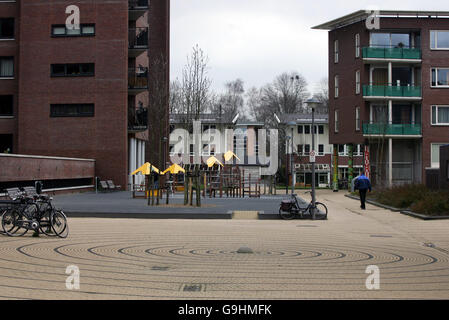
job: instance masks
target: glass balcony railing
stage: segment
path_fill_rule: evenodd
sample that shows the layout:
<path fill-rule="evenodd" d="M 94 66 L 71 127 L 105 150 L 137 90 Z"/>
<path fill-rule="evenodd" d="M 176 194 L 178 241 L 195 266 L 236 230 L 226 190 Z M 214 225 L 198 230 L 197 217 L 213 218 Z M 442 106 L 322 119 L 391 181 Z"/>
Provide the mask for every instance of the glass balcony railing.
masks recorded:
<path fill-rule="evenodd" d="M 363 85 L 363 97 L 401 97 L 405 98 L 409 97 L 416 98 L 420 98 L 422 94 L 421 93 L 421 86 L 398 86 L 376 85 Z"/>
<path fill-rule="evenodd" d="M 409 136 L 413 135 L 418 136 L 422 135 L 422 124 L 399 124 L 377 123 L 363 123 L 363 135 L 388 135 Z"/>
<path fill-rule="evenodd" d="M 421 48 L 390 48 L 368 47 L 363 47 L 363 58 L 391 59 L 404 59 L 417 60 L 421 59 Z"/>

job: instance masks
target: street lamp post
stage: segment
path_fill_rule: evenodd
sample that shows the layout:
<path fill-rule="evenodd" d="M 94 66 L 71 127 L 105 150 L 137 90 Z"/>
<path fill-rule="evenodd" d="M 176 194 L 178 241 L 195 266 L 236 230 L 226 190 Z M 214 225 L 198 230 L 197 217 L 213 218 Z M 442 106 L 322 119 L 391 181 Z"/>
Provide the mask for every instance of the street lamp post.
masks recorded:
<path fill-rule="evenodd" d="M 294 127 L 296 124 L 297 123 L 292 121 L 287 124 L 290 126 L 291 126 L 291 143 L 290 162 L 290 169 L 292 182 L 291 183 L 291 194 L 293 195 L 295 190 L 294 175 L 294 163 L 293 159 L 294 151 L 293 153 L 294 147 Z"/>
<path fill-rule="evenodd" d="M 319 101 L 313 98 L 306 101 L 306 104 L 311 108 L 312 112 L 312 151 L 311 149 L 312 155 L 310 161 L 312 165 L 312 207 L 314 208 L 312 213 L 312 217 L 315 221 L 315 217 L 316 209 L 315 211 L 316 198 L 316 194 L 315 167 L 315 157 L 316 153 L 315 148 L 315 110 L 316 106 L 321 103 Z"/>

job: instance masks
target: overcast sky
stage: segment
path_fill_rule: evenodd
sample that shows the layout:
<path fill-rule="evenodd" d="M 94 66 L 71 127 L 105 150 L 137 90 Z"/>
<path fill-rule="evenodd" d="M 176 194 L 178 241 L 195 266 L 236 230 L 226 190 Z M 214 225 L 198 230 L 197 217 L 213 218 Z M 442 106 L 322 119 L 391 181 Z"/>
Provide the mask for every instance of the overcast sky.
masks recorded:
<path fill-rule="evenodd" d="M 182 68 L 185 64 L 187 56 L 192 51 L 192 47 L 197 44 L 205 51 L 209 58 L 209 75 L 213 82 L 212 88 L 220 92 L 227 81 L 241 78 L 245 83 L 246 88 L 253 86 L 259 87 L 272 81 L 275 76 L 283 72 L 297 71 L 306 77 L 311 91 L 321 79 L 327 76 L 327 31 L 311 30 L 311 27 L 359 10 L 375 6 L 383 10 L 430 10 L 449 11 L 449 2 L 440 0 L 427 1 L 421 0 L 393 1 L 353 0 L 338 1 L 320 0 L 307 1 L 299 0 L 171 0 L 171 79 L 181 78 Z"/>

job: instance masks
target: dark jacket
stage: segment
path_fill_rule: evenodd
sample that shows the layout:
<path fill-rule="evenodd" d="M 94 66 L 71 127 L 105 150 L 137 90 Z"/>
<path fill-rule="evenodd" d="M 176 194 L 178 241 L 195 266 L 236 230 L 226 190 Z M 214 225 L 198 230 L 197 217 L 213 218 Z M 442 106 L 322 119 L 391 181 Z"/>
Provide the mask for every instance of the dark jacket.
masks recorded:
<path fill-rule="evenodd" d="M 364 175 L 360 175 L 355 181 L 355 190 L 368 190 L 371 192 L 372 189 L 370 180 Z"/>

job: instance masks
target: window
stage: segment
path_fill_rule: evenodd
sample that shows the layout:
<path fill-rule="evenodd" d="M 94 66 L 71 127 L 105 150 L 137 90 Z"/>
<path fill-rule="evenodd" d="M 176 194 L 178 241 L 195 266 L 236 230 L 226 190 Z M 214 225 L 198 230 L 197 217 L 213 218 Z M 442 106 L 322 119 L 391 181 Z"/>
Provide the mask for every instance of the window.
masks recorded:
<path fill-rule="evenodd" d="M 87 76 L 95 76 L 95 63 L 85 63 L 83 64 L 51 64 L 51 77 L 66 77 Z"/>
<path fill-rule="evenodd" d="M 355 125 L 356 131 L 360 131 L 360 107 L 356 107 L 355 110 L 356 126 Z"/>
<path fill-rule="evenodd" d="M 319 144 L 318 147 L 318 155 L 322 155 L 320 156 L 324 155 L 324 146 L 323 144 Z"/>
<path fill-rule="evenodd" d="M 14 61 L 13 57 L 0 57 L 0 78 L 13 78 L 14 76 Z"/>
<path fill-rule="evenodd" d="M 94 117 L 94 104 L 51 104 L 50 107 L 50 116 L 53 117 Z"/>
<path fill-rule="evenodd" d="M 303 155 L 304 150 L 303 149 L 304 146 L 302 144 L 298 144 L 300 145 L 297 145 L 297 151 L 299 155 Z"/>
<path fill-rule="evenodd" d="M 356 73 L 356 94 L 360 94 L 361 85 L 360 84 L 360 70 L 357 70 Z"/>
<path fill-rule="evenodd" d="M 310 144 L 306 144 L 305 146 L 304 144 L 304 155 L 309 155 L 310 153 Z"/>
<path fill-rule="evenodd" d="M 72 30 L 68 29 L 67 29 L 65 25 L 53 25 L 52 28 L 52 36 L 55 37 L 66 37 L 87 36 L 94 36 L 95 34 L 95 24 L 81 24 L 79 29 Z"/>
<path fill-rule="evenodd" d="M 432 125 L 449 125 L 449 106 L 432 106 Z"/>
<path fill-rule="evenodd" d="M 324 126 L 323 125 L 319 125 L 318 128 L 318 133 L 320 134 L 324 134 Z"/>
<path fill-rule="evenodd" d="M 431 144 L 431 167 L 434 168 L 440 168 L 440 147 L 449 143 L 434 143 L 436 144 Z"/>
<path fill-rule="evenodd" d="M 360 57 L 360 34 L 356 34 L 355 37 L 355 48 L 356 52 L 355 53 L 355 57 L 358 58 Z"/>
<path fill-rule="evenodd" d="M 346 154 L 346 145 L 339 144 L 341 145 L 338 146 L 338 150 L 339 156 L 346 156 L 347 152 Z"/>
<path fill-rule="evenodd" d="M 11 95 L 0 95 L 0 117 L 4 116 L 9 117 L 9 116 L 13 116 L 13 96 Z"/>
<path fill-rule="evenodd" d="M 335 81 L 335 98 L 338 98 L 339 94 L 339 76 L 337 76 L 339 75 L 335 76 L 334 83 Z"/>
<path fill-rule="evenodd" d="M 298 134 L 303 134 L 303 127 L 304 126 L 300 125 L 298 127 Z"/>
<path fill-rule="evenodd" d="M 338 40 L 335 40 L 334 43 L 334 62 L 337 63 L 339 62 L 339 44 Z"/>
<path fill-rule="evenodd" d="M 432 87 L 449 87 L 449 68 L 432 68 L 432 73 L 431 71 L 432 77 Z"/>
<path fill-rule="evenodd" d="M 431 49 L 445 49 L 449 50 L 449 31 L 431 31 L 430 34 Z"/>
<path fill-rule="evenodd" d="M 371 42 L 370 46 L 377 48 L 410 48 L 410 34 L 406 33 L 384 33 L 372 32 L 371 35 Z"/>
<path fill-rule="evenodd" d="M 190 156 L 194 156 L 194 145 L 192 144 L 190 144 Z"/>
<path fill-rule="evenodd" d="M 0 39 L 14 39 L 14 18 L 0 18 Z"/>
<path fill-rule="evenodd" d="M 310 126 L 309 125 L 305 125 L 304 128 L 304 133 L 306 134 L 310 134 L 311 132 Z"/>
<path fill-rule="evenodd" d="M 337 133 L 339 132 L 339 111 L 337 110 L 335 110 L 334 117 L 334 132 Z"/>

